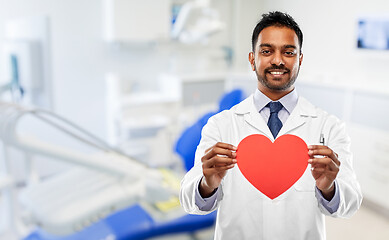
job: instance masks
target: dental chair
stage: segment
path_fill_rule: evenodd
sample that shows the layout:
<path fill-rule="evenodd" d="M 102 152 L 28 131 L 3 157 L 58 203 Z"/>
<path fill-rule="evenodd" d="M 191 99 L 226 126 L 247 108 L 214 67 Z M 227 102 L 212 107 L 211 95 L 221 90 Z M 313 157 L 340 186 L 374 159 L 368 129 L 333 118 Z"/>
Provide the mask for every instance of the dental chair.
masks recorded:
<path fill-rule="evenodd" d="M 227 110 L 231 108 L 235 105 L 239 103 L 244 100 L 244 94 L 243 90 L 239 89 L 234 89 L 229 92 L 225 93 L 222 97 L 219 102 L 219 112 L 224 111 L 222 110 Z"/>
<path fill-rule="evenodd" d="M 110 146 L 73 124 L 53 113 L 44 110 L 23 108 L 19 106 L 0 102 L 0 136 L 4 144 L 21 150 L 29 154 L 48 156 L 53 159 L 71 163 L 78 167 L 56 175 L 37 183 L 29 184 L 21 191 L 19 199 L 22 207 L 26 210 L 22 217 L 24 224 L 38 226 L 23 239 L 25 240 L 86 240 L 90 239 L 105 240 L 146 239 L 171 234 L 188 234 L 195 238 L 195 232 L 213 227 L 217 212 L 201 216 L 185 214 L 181 208 L 177 206 L 180 178 L 166 169 L 151 169 Z M 29 137 L 17 134 L 17 122 L 26 115 L 31 115 L 71 136 L 76 139 L 99 150 L 96 154 L 87 154 Z M 178 140 L 176 146 L 177 153 L 182 156 L 187 170 L 193 166 L 195 149 L 201 137 L 201 129 L 215 112 L 210 112 L 202 117 L 191 127 L 186 130 Z M 224 95 L 219 104 L 219 111 L 229 108 L 242 100 L 238 97 L 239 91 L 233 91 Z M 154 211 L 159 207 L 166 210 Z M 61 125 L 69 127 L 71 131 Z"/>
<path fill-rule="evenodd" d="M 6 146 L 18 149 L 32 155 L 39 155 L 49 157 L 54 160 L 64 161 L 78 166 L 69 170 L 35 183 L 29 184 L 20 191 L 19 200 L 24 212 L 21 217 L 24 225 L 38 226 L 23 239 L 28 240 L 107 240 L 144 239 L 168 234 L 187 233 L 193 236 L 196 231 L 206 229 L 214 225 L 215 213 L 203 216 L 188 215 L 178 206 L 179 178 L 167 169 L 151 169 L 108 145 L 75 125 L 52 113 L 44 110 L 23 108 L 16 105 L 5 103 L 0 103 L 0 138 Z M 80 152 L 31 137 L 23 136 L 17 132 L 17 125 L 20 119 L 28 114 L 58 129 L 83 143 L 98 148 L 98 152 L 93 154 Z M 159 205 L 163 211 L 154 211 Z M 174 209 L 168 214 L 166 209 Z"/>
<path fill-rule="evenodd" d="M 176 153 L 180 156 L 184 163 L 186 170 L 189 171 L 193 167 L 194 163 L 196 149 L 201 139 L 201 133 L 202 129 L 207 122 L 209 118 L 219 112 L 230 109 L 230 108 L 239 103 L 244 99 L 244 92 L 240 89 L 235 89 L 231 91 L 224 94 L 221 98 L 219 102 L 219 107 L 218 111 L 214 112 L 209 112 L 205 114 L 201 117 L 192 125 L 185 129 L 182 134 L 178 139 L 176 143 L 175 148 Z"/>

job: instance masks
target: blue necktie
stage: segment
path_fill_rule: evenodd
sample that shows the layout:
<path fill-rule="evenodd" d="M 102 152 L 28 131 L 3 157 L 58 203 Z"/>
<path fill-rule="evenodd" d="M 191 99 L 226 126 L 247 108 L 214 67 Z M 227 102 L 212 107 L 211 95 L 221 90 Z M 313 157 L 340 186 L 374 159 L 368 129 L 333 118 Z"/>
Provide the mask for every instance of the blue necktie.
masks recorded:
<path fill-rule="evenodd" d="M 278 117 L 278 113 L 283 107 L 283 105 L 279 102 L 269 102 L 267 106 L 270 108 L 270 116 L 267 124 L 274 138 L 275 138 L 282 127 L 282 123 L 280 119 Z"/>

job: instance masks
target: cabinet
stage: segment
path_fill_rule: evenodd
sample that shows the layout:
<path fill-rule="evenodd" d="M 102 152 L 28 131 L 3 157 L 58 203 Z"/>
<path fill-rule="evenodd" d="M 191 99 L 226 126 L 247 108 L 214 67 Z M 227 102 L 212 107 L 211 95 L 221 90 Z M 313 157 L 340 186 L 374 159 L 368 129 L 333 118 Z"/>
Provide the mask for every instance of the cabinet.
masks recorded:
<path fill-rule="evenodd" d="M 167 40 L 170 38 L 171 22 L 171 5 L 170 0 L 103 0 L 103 8 L 104 36 L 104 40 L 107 42 L 122 43 L 129 43 L 152 42 L 156 41 Z"/>
<path fill-rule="evenodd" d="M 218 101 L 223 94 L 225 89 L 225 74 L 190 75 L 192 76 L 160 74 L 154 81 L 158 88 L 154 90 L 133 91 L 130 86 L 137 81 L 127 77 L 112 73 L 106 74 L 107 92 L 107 133 L 110 143 L 118 147 L 130 155 L 146 163 L 151 166 L 167 166 L 175 164 L 173 155 L 174 145 L 179 135 L 182 131 L 205 113 L 218 110 Z"/>

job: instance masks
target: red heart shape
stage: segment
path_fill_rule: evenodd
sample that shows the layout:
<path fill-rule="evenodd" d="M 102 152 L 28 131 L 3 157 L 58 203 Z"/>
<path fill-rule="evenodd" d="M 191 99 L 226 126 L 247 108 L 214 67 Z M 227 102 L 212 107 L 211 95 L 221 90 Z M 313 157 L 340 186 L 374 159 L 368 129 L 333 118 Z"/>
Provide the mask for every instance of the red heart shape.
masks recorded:
<path fill-rule="evenodd" d="M 290 188 L 303 174 L 307 168 L 309 156 L 307 144 L 299 137 L 292 135 L 283 135 L 276 139 L 274 143 L 264 135 L 255 134 L 245 137 L 239 144 L 236 153 L 237 164 L 244 177 L 256 188 L 265 195 L 272 199 L 276 198 Z"/>

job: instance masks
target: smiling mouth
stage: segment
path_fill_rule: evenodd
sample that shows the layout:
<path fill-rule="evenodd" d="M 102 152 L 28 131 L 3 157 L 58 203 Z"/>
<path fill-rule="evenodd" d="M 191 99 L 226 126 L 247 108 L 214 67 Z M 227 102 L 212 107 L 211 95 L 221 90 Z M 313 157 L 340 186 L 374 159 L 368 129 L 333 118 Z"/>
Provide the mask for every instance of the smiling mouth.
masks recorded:
<path fill-rule="evenodd" d="M 275 77 L 279 77 L 288 73 L 288 71 L 272 70 L 274 71 L 267 71 L 267 73 L 268 73 Z"/>

